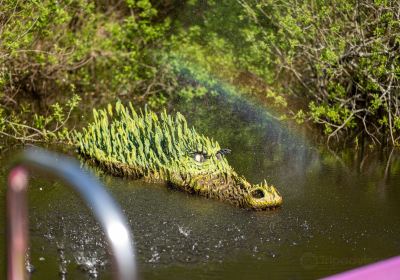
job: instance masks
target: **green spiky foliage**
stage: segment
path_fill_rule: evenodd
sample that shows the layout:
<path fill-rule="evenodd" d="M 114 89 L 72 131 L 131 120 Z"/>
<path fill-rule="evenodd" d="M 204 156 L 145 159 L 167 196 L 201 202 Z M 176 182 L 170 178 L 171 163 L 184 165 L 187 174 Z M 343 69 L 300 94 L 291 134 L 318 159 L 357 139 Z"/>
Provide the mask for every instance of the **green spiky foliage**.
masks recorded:
<path fill-rule="evenodd" d="M 159 115 L 146 109 L 137 113 L 130 102 L 127 108 L 119 102 L 113 108 L 110 104 L 106 109 L 93 111 L 94 119 L 83 131 L 75 135 L 79 153 L 91 162 L 96 164 L 113 175 L 140 178 L 154 182 L 165 182 L 179 189 L 192 193 L 229 202 L 237 206 L 259 210 L 278 206 L 282 203 L 282 199 L 276 189 L 265 182 L 257 185 L 251 185 L 245 178 L 238 175 L 229 164 L 224 155 L 226 150 L 220 148 L 217 142 L 196 132 L 195 128 L 189 128 L 184 116 L 179 113 L 174 117 L 164 111 Z"/>

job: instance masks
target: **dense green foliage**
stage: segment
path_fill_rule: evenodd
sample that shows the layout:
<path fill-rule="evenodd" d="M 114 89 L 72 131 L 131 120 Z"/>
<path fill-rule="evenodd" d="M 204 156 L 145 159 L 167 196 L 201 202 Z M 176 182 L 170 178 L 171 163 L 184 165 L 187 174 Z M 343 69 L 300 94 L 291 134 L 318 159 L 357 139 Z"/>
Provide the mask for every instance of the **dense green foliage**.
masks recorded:
<path fill-rule="evenodd" d="M 169 25 L 169 20 L 153 22 L 157 16 L 157 12 L 148 1 L 127 1 L 120 5 L 110 5 L 104 8 L 99 1 L 74 0 L 58 2 L 49 0 L 43 1 L 18 1 L 8 0 L 2 2 L 2 11 L 0 56 L 2 68 L 0 73 L 1 91 L 3 95 L 28 94 L 41 97 L 55 95 L 60 91 L 67 93 L 76 91 L 83 92 L 92 92 L 98 94 L 126 94 L 138 89 L 143 90 L 147 87 L 140 84 L 153 78 L 157 73 L 151 48 L 162 43 L 161 39 Z"/>
<path fill-rule="evenodd" d="M 399 83 L 400 69 L 400 1 L 370 0 L 361 2 L 352 0 L 333 0 L 273 1 L 269 0 L 169 1 L 135 0 L 116 1 L 112 0 L 24 1 L 4 0 L 0 8 L 0 105 L 3 123 L 18 123 L 39 130 L 32 116 L 42 111 L 39 118 L 47 118 L 52 114 L 50 104 L 65 104 L 75 94 L 95 103 L 108 101 L 117 97 L 158 108 L 175 99 L 188 100 L 208 94 L 216 95 L 233 87 L 237 91 L 264 98 L 265 102 L 279 109 L 282 117 L 291 117 L 300 123 L 306 121 L 317 124 L 328 137 L 358 142 L 368 137 L 374 144 L 399 145 L 400 137 Z M 12 127 L 2 125 L 0 132 L 16 136 Z"/>
<path fill-rule="evenodd" d="M 70 143 L 70 129 L 66 125 L 70 118 L 73 111 L 78 105 L 80 98 L 78 95 L 74 95 L 62 106 L 58 103 L 51 104 L 47 114 L 40 114 L 32 112 L 28 107 L 21 106 L 22 111 L 18 112 L 12 111 L 8 113 L 4 109 L 0 107 L 0 139 L 5 138 L 4 141 L 0 141 L 0 151 L 6 146 L 7 140 L 16 140 L 23 143 L 28 142 L 40 142 L 63 143 Z"/>
<path fill-rule="evenodd" d="M 260 49 L 265 49 L 264 61 L 277 73 L 276 79 L 281 84 L 306 97 L 308 105 L 306 116 L 316 123 L 322 124 L 329 137 L 336 136 L 339 132 L 354 133 L 353 137 L 363 130 L 375 144 L 388 141 L 395 145 L 400 144 L 400 107 L 400 1 L 354 1 L 350 0 L 328 1 L 300 1 L 295 5 L 287 1 L 240 1 L 246 14 L 257 27 L 250 32 L 252 38 L 256 38 L 253 45 Z"/>
<path fill-rule="evenodd" d="M 232 83 L 237 82 L 255 86 L 248 89 L 274 98 L 275 103 L 285 106 L 287 101 L 296 102 L 295 107 L 303 107 L 293 111 L 292 115 L 299 122 L 307 120 L 320 125 L 329 139 L 340 134 L 356 141 L 367 136 L 375 143 L 398 145 L 400 138 L 400 112 L 399 108 L 400 88 L 400 1 L 354 1 L 350 0 L 328 1 L 269 1 L 237 0 L 235 5 L 230 5 L 228 1 L 209 1 L 206 8 L 200 0 L 195 8 L 205 10 L 201 21 L 188 29 L 189 45 L 194 46 L 192 40 L 203 47 L 189 51 L 185 56 L 209 71 Z M 275 96 L 279 96 L 278 103 Z"/>

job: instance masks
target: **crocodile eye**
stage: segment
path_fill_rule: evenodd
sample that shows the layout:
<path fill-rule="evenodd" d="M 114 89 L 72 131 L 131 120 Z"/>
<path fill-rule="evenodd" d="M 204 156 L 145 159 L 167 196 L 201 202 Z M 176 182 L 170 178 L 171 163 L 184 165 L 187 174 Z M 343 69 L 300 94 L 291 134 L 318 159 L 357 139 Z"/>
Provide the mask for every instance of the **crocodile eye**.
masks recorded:
<path fill-rule="evenodd" d="M 198 162 L 203 162 L 205 161 L 205 157 L 204 155 L 199 153 L 195 153 L 194 156 L 194 160 Z"/>

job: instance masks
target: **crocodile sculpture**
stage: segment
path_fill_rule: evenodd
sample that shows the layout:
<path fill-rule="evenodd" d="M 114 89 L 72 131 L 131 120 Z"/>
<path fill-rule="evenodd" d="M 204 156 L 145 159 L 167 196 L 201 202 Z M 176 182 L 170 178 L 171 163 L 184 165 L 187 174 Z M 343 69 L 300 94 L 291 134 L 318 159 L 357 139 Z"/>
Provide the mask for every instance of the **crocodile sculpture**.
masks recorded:
<path fill-rule="evenodd" d="M 282 204 L 282 198 L 276 189 L 265 182 L 253 186 L 243 177 L 238 175 L 229 164 L 225 156 L 230 150 L 221 148 L 217 142 L 200 134 L 193 128 L 189 128 L 183 115 L 178 112 L 174 118 L 165 111 L 159 115 L 147 109 L 138 113 L 133 109 L 132 104 L 125 106 L 118 102 L 114 108 L 110 105 L 106 109 L 93 111 L 94 121 L 81 131 L 75 134 L 75 139 L 78 146 L 78 152 L 85 158 L 113 175 L 140 178 L 153 182 L 165 182 L 170 185 L 187 192 L 225 201 L 241 207 L 257 210 L 272 209 Z"/>

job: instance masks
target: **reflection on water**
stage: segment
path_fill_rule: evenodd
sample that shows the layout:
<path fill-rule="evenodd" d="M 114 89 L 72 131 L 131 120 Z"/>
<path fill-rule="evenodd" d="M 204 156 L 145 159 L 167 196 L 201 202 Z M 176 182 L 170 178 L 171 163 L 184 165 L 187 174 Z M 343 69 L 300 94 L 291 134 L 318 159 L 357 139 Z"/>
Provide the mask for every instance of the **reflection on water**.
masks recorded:
<path fill-rule="evenodd" d="M 254 107 L 239 100 L 233 100 L 228 104 L 215 99 L 195 102 L 182 108 L 176 106 L 173 110 L 180 110 L 199 131 L 219 141 L 222 147 L 230 148 L 233 152 L 227 158 L 236 171 L 255 183 L 265 179 L 276 186 L 284 198 L 284 205 L 276 211 L 256 212 L 239 209 L 223 203 L 172 190 L 161 184 L 152 184 L 113 177 L 97 172 L 101 179 L 122 206 L 132 226 L 138 250 L 139 266 L 145 279 L 213 279 L 314 278 L 328 275 L 388 257 L 400 254 L 400 155 L 395 152 L 378 152 L 361 154 L 351 149 L 336 154 L 324 148 L 317 149 Z M 82 203 L 57 183 L 38 178 L 33 180 L 30 195 L 31 223 L 31 261 L 36 270 L 33 274 L 33 279 L 50 279 L 61 278 L 60 273 L 68 279 L 111 278 L 103 233 Z M 4 232 L 1 232 L 0 251 L 4 251 Z M 1 272 L 4 276 L 4 256 L 0 256 Z M 2 161 L 1 176 L 5 184 L 5 169 Z M 0 194 L 4 204 L 4 187 Z M 4 229 L 4 218 L 1 218 L 0 225 Z"/>

